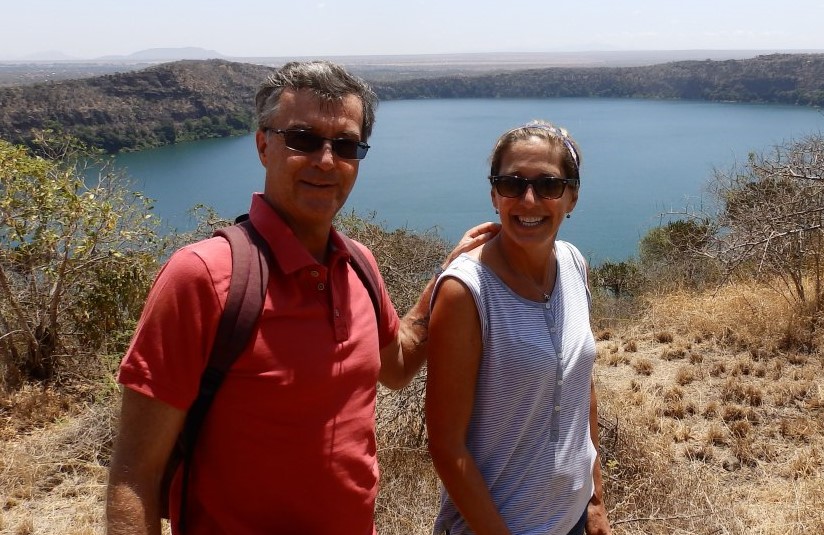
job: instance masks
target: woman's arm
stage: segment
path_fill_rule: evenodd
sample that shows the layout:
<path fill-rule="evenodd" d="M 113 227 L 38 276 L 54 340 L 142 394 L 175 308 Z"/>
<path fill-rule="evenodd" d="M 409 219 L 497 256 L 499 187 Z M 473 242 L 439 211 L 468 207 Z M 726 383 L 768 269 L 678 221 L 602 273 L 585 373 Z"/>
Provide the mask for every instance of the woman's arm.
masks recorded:
<path fill-rule="evenodd" d="M 467 431 L 473 408 L 475 388 L 482 350 L 480 322 L 474 301 L 468 289 L 456 279 L 447 278 L 441 284 L 433 307 L 429 335 L 429 353 L 426 395 L 426 419 L 430 450 L 434 465 L 449 495 L 472 530 L 479 535 L 506 535 L 510 533 L 497 510 L 483 478 L 466 446 Z"/>
<path fill-rule="evenodd" d="M 586 533 L 589 535 L 611 535 L 611 530 L 607 517 L 607 513 L 603 499 L 603 487 L 600 458 L 597 400 L 594 382 L 594 379 L 591 383 L 591 390 L 590 413 L 589 417 L 590 423 L 590 436 L 596 452 L 596 457 L 593 469 L 593 476 L 594 492 L 587 509 Z"/>

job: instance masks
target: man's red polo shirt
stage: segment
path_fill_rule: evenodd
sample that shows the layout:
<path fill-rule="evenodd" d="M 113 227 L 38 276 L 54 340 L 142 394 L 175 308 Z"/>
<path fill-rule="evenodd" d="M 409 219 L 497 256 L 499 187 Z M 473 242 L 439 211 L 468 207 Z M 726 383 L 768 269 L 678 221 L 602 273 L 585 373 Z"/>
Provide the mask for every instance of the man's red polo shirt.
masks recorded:
<path fill-rule="evenodd" d="M 327 266 L 318 264 L 259 193 L 254 196 L 249 219 L 269 243 L 274 258 L 265 303 L 254 343 L 236 362 L 216 397 L 197 444 L 189 486 L 189 533 L 371 534 L 378 476 L 374 422 L 377 377 L 380 369 L 379 350 L 396 338 L 399 319 L 381 281 L 382 317 L 376 325 L 374 307 L 363 284 L 347 262 L 347 255 L 336 233 L 332 233 L 333 250 Z M 231 255 L 227 241 L 216 237 L 186 247 L 175 253 L 159 274 L 120 370 L 119 381 L 129 388 L 185 411 L 193 403 L 227 293 L 231 274 Z M 172 486 L 170 509 L 175 526 L 179 507 L 179 479 Z M 377 271 L 372 254 L 366 254 Z"/>

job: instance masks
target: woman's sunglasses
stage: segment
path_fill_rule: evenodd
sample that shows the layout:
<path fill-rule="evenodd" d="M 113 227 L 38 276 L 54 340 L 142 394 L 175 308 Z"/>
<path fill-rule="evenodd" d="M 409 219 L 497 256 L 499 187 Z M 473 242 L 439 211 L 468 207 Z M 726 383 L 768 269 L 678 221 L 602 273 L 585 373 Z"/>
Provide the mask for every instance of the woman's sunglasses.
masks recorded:
<path fill-rule="evenodd" d="M 270 132 L 284 136 L 285 147 L 303 153 L 313 153 L 321 149 L 326 141 L 329 141 L 333 152 L 340 158 L 358 160 L 364 159 L 370 146 L 366 142 L 344 138 L 326 138 L 313 133 L 307 130 L 297 129 L 290 129 L 286 130 L 269 128 L 264 128 L 264 132 Z"/>
<path fill-rule="evenodd" d="M 546 199 L 555 199 L 560 198 L 563 194 L 567 185 L 577 186 L 580 179 L 573 179 L 561 178 L 553 176 L 545 176 L 532 179 L 527 179 L 522 177 L 506 175 L 494 175 L 489 177 L 490 182 L 500 196 L 511 198 L 517 198 L 522 196 L 526 191 L 528 186 L 531 185 L 535 194 Z"/>

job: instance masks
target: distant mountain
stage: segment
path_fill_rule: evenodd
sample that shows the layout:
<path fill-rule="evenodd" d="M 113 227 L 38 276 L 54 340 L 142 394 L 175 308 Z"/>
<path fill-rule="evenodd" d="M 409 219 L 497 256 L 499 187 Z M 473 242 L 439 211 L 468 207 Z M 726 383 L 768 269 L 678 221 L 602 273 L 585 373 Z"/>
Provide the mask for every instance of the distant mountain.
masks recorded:
<path fill-rule="evenodd" d="M 225 56 L 214 50 L 209 50 L 197 47 L 182 47 L 180 48 L 153 48 L 140 51 L 124 56 L 110 55 L 96 59 L 100 61 L 112 61 L 116 60 L 137 61 L 167 61 L 192 60 L 225 59 Z"/>

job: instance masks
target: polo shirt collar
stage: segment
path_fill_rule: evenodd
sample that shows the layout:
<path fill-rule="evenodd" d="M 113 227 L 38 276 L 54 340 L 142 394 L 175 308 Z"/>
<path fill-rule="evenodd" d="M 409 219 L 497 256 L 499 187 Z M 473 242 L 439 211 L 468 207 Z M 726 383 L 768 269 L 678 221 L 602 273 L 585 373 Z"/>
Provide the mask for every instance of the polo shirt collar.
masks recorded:
<path fill-rule="evenodd" d="M 307 267 L 319 265 L 317 261 L 297 238 L 291 229 L 265 199 L 262 193 L 255 193 L 252 197 L 252 201 L 249 213 L 250 221 L 258 232 L 263 236 L 270 248 L 273 260 L 278 264 L 284 274 L 290 274 Z M 331 251 L 328 262 L 330 266 L 335 264 L 339 257 L 348 260 L 349 255 L 341 238 L 333 227 L 330 232 Z"/>

